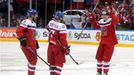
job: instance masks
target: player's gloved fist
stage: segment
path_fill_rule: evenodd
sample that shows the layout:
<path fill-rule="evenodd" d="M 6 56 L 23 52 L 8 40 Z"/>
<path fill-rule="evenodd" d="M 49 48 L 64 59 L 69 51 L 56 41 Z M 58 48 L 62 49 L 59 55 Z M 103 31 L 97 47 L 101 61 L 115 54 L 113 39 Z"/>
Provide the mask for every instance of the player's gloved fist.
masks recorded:
<path fill-rule="evenodd" d="M 64 49 L 67 50 L 69 49 L 70 51 L 70 45 L 68 46 L 64 46 Z"/>
<path fill-rule="evenodd" d="M 67 56 L 70 52 L 70 49 L 66 50 L 65 49 L 65 53 Z"/>
<path fill-rule="evenodd" d="M 109 6 L 106 7 L 108 12 L 111 12 L 112 8 Z"/>
<path fill-rule="evenodd" d="M 26 39 L 25 37 L 21 37 L 20 40 L 19 38 L 21 46 L 26 47 L 27 46 Z"/>
<path fill-rule="evenodd" d="M 39 45 L 37 39 L 36 42 L 36 49 L 39 49 Z"/>
<path fill-rule="evenodd" d="M 65 53 L 67 56 L 70 52 L 70 46 L 66 46 L 64 47 L 65 51 Z"/>
<path fill-rule="evenodd" d="M 89 19 L 91 21 L 95 20 L 94 19 L 93 16 L 90 16 Z"/>
<path fill-rule="evenodd" d="M 92 13 L 89 18 L 91 20 L 89 21 L 94 21 L 96 17 L 96 15 Z"/>

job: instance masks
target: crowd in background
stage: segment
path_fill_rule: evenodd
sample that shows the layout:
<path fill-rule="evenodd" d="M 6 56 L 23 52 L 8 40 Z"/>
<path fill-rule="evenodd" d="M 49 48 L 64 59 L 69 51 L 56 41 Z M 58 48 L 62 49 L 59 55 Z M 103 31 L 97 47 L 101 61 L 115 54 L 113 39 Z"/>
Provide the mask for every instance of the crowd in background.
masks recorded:
<path fill-rule="evenodd" d="M 105 3 L 100 5 L 100 3 L 98 6 L 95 11 L 95 13 L 97 16 L 98 21 L 101 17 L 102 10 L 107 9 L 106 7 L 108 6 L 112 6 L 114 12 L 117 12 L 115 13 L 118 17 L 118 20 L 119 22 L 117 26 L 117 29 L 122 30 L 134 30 L 134 1 L 133 1 L 129 3 L 125 3 L 125 4 L 121 1 L 122 2 L 118 1 L 116 1 L 112 3 L 105 2 Z M 88 11 L 92 12 L 93 9 L 89 8 L 88 7 Z M 86 9 L 87 11 L 87 8 Z"/>
<path fill-rule="evenodd" d="M 120 17 L 118 25 L 119 30 L 120 29 L 129 29 L 134 30 L 134 2 L 132 2 L 129 4 L 125 3 L 127 4 L 119 3 L 121 2 L 116 2 L 112 4 L 115 9 L 119 14 L 118 16 Z"/>
<path fill-rule="evenodd" d="M 124 3 L 121 1 L 116 1 L 111 4 L 114 8 L 116 12 L 117 11 L 120 15 L 119 15 L 120 17 L 119 22 L 117 26 L 117 29 L 122 30 L 134 30 L 134 0 L 133 0 L 129 3 Z M 26 18 L 26 16 L 24 15 L 11 13 L 11 25 L 9 26 L 13 27 L 17 27 L 24 18 Z M 6 27 L 8 26 L 7 13 L 5 14 L 0 13 L 0 27 Z M 104 4 L 99 4 L 95 11 L 95 13 L 99 16 L 100 16 L 101 12 L 102 9 L 106 7 L 104 6 L 108 4 L 106 1 Z M 44 22 L 44 20 L 42 18 L 38 18 L 37 22 L 37 26 L 38 28 L 42 28 L 45 27 Z"/>
<path fill-rule="evenodd" d="M 21 21 L 27 18 L 25 15 L 17 14 L 15 14 L 11 16 L 10 23 L 10 27 L 18 27 L 20 25 Z M 2 16 L 0 16 L 0 27 L 8 27 L 8 23 L 7 16 L 6 17 Z M 40 28 L 44 28 L 45 27 L 43 22 L 42 19 L 43 18 L 39 18 L 35 21 L 37 22 L 38 20 L 37 27 Z"/>

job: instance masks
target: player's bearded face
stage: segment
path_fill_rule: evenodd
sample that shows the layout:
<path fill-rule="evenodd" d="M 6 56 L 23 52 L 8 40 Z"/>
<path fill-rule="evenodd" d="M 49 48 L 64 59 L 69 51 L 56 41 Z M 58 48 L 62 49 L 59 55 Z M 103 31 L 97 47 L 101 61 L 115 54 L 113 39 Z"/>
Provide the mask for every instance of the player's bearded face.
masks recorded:
<path fill-rule="evenodd" d="M 60 20 L 63 20 L 63 18 L 60 18 Z"/>
<path fill-rule="evenodd" d="M 37 13 L 34 17 L 36 19 L 38 17 Z"/>
<path fill-rule="evenodd" d="M 34 15 L 31 17 L 35 20 L 38 16 L 37 14 L 35 15 Z"/>

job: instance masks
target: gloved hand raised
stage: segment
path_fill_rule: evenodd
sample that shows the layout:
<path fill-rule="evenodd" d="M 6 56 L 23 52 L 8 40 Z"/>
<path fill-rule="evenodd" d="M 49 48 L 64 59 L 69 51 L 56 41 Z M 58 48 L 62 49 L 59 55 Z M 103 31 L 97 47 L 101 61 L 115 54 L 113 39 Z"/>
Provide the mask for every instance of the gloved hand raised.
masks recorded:
<path fill-rule="evenodd" d="M 94 21 L 96 18 L 96 14 L 95 13 L 91 13 L 89 17 L 90 22 L 91 21 Z"/>

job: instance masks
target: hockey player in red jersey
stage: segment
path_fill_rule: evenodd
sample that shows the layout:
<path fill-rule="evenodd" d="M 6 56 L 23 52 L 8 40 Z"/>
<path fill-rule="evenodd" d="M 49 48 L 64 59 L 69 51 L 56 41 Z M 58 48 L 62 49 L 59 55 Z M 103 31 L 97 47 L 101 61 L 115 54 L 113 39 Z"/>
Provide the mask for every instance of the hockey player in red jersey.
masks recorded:
<path fill-rule="evenodd" d="M 92 15 L 91 24 L 92 22 L 93 27 L 98 28 L 100 29 L 101 33 L 101 38 L 99 46 L 96 54 L 97 64 L 97 75 L 102 75 L 102 71 L 103 71 L 103 75 L 108 75 L 109 68 L 110 64 L 109 63 L 113 54 L 114 50 L 114 45 L 118 43 L 117 40 L 117 38 L 115 32 L 115 26 L 116 26 L 118 22 L 117 15 L 116 17 L 112 10 L 105 10 L 107 11 L 102 11 L 101 17 L 103 18 L 98 21 L 96 20 L 93 14 Z"/>
<path fill-rule="evenodd" d="M 60 75 L 64 64 L 65 62 L 65 55 L 69 54 L 69 48 L 68 43 L 66 37 L 67 39 L 67 32 L 66 25 L 61 22 L 63 18 L 63 13 L 60 11 L 56 11 L 58 12 L 55 12 L 53 16 L 54 16 L 54 19 L 49 22 L 47 28 L 49 32 L 49 36 L 48 41 L 49 43 L 48 48 L 47 59 L 48 57 L 48 62 L 50 65 L 50 75 Z M 64 46 L 64 50 L 61 46 L 62 43 L 62 45 Z M 61 45 L 60 43 L 59 45 L 58 39 L 61 43 Z"/>
<path fill-rule="evenodd" d="M 36 55 L 37 51 L 36 51 L 39 47 L 38 43 L 35 37 L 36 33 L 35 27 L 36 29 L 36 23 L 33 21 L 37 18 L 38 14 L 37 11 L 33 9 L 29 9 L 27 12 L 27 16 L 28 18 L 23 20 L 18 28 L 17 27 L 16 33 L 18 38 L 20 42 L 21 48 L 28 61 L 28 75 L 34 75 L 37 61 L 37 57 Z"/>

